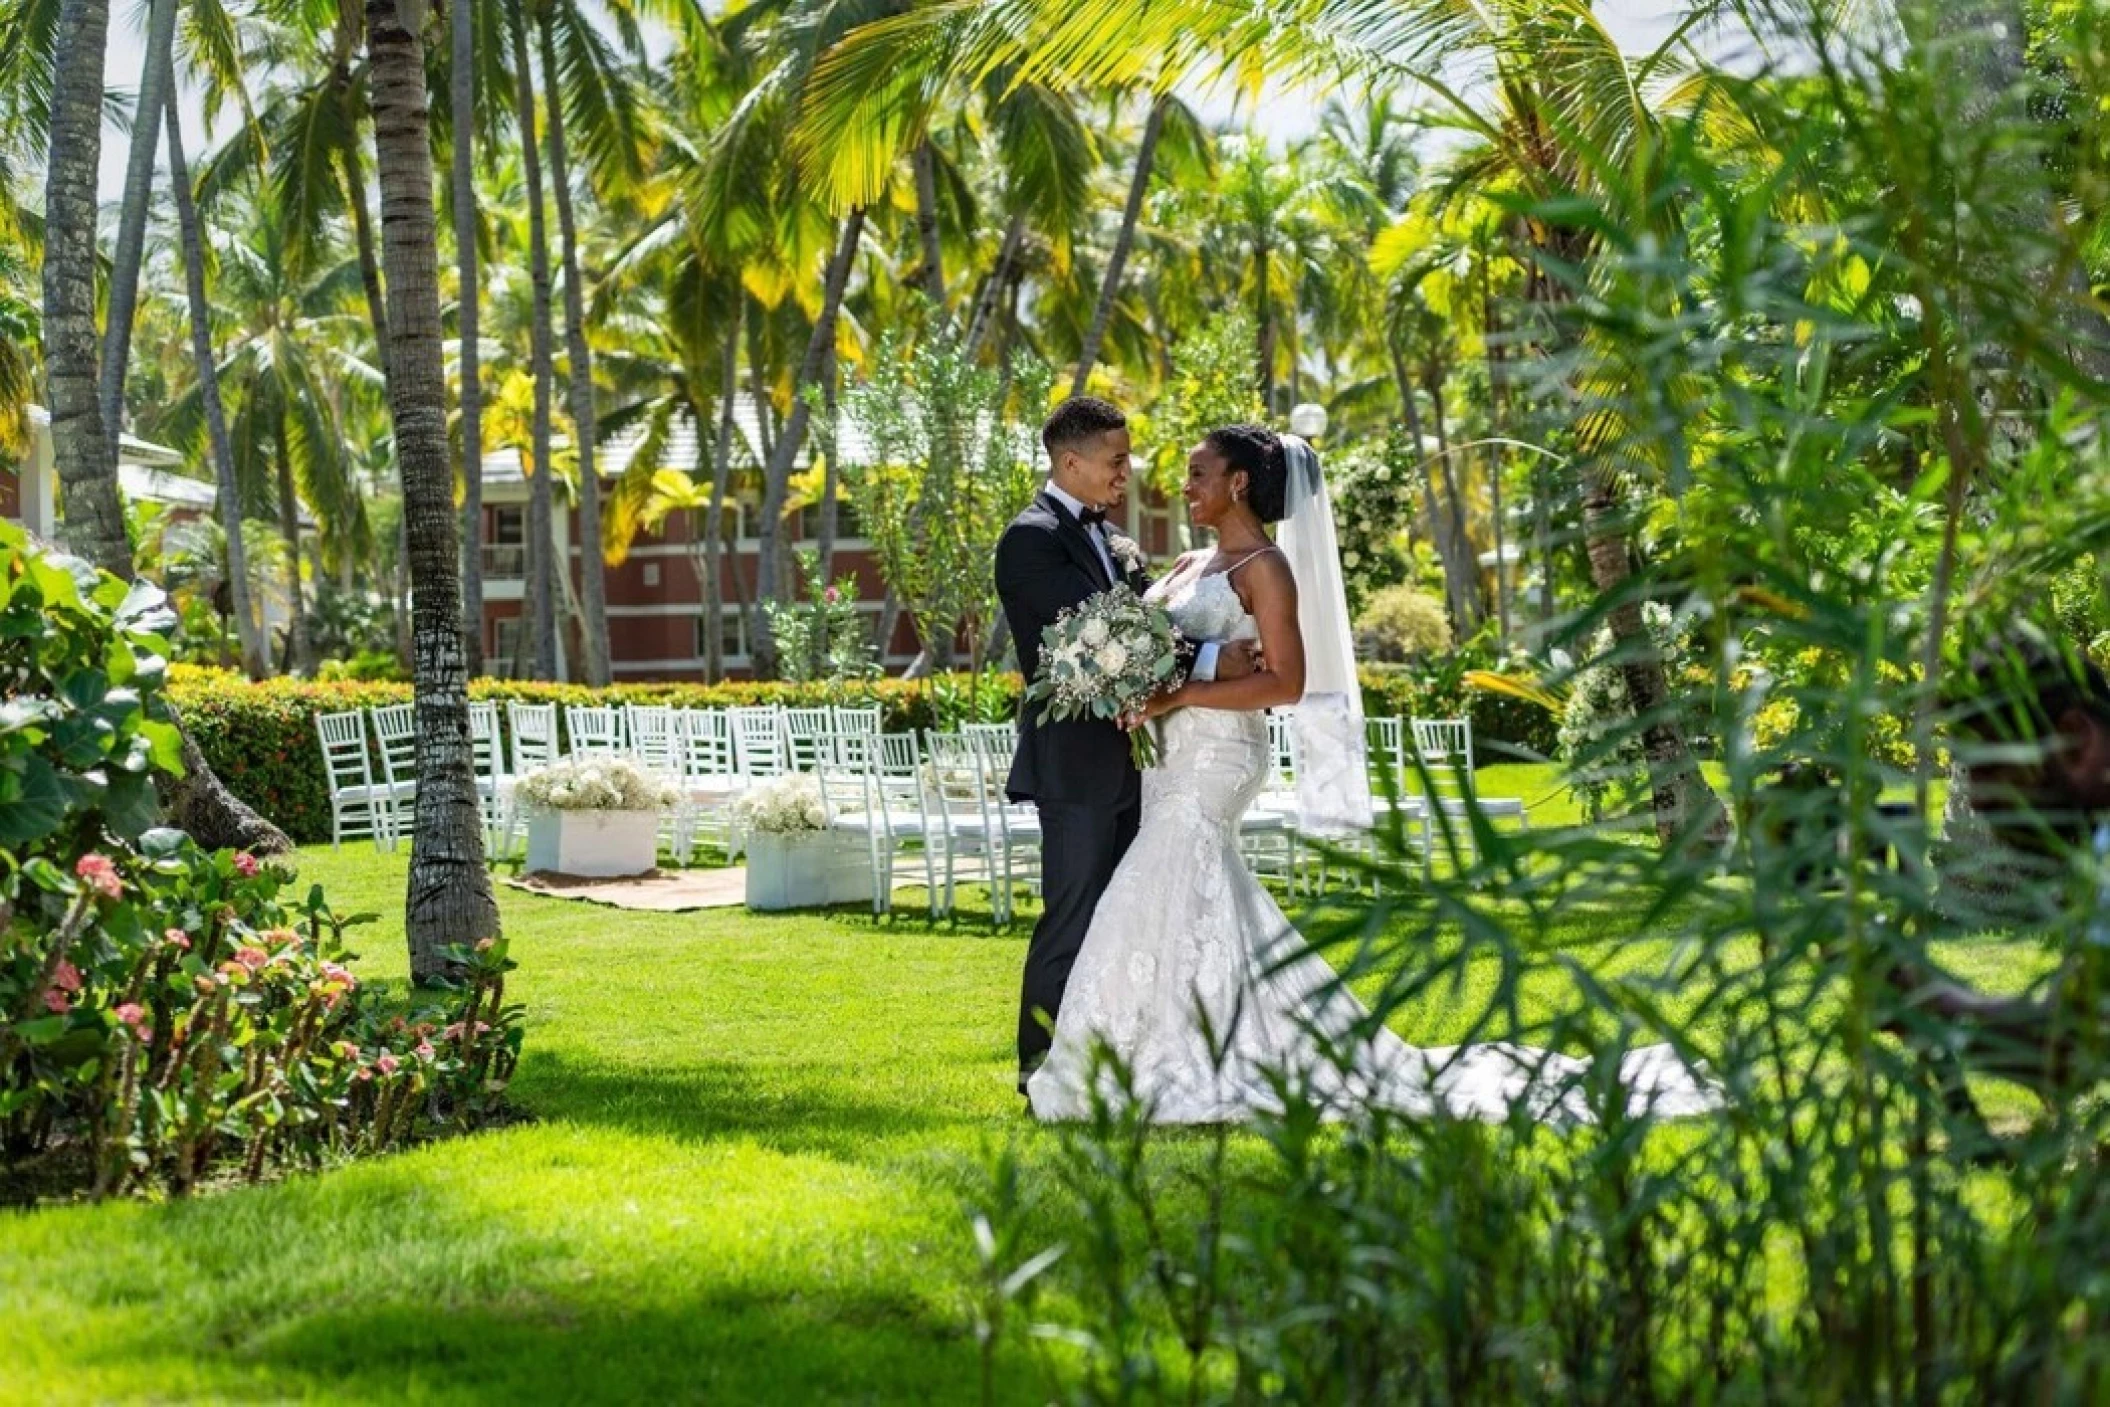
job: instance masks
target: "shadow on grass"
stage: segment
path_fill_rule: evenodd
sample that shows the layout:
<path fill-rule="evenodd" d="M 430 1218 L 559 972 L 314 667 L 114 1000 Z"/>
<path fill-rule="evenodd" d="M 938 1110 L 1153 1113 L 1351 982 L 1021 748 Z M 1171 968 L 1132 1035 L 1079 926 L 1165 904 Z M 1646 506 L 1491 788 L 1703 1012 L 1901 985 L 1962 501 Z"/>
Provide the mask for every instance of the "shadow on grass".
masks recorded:
<path fill-rule="evenodd" d="M 780 1151 L 819 1154 L 850 1162 L 869 1156 L 873 1144 L 900 1139 L 926 1139 L 936 1131 L 974 1122 L 973 1114 L 952 1106 L 918 1103 L 930 1090 L 903 1089 L 894 1099 L 846 1064 L 755 1062 L 703 1059 L 674 1068 L 588 1063 L 529 1046 L 513 1094 L 538 1120 L 606 1127 L 689 1142 L 746 1139 Z"/>
<path fill-rule="evenodd" d="M 463 1403 L 895 1403 L 970 1402 L 977 1399 L 978 1359 L 970 1324 L 937 1319 L 911 1297 L 844 1289 L 832 1293 L 767 1296 L 679 1293 L 643 1307 L 518 1294 L 496 1305 L 435 1309 L 414 1303 L 395 1303 L 302 1322 L 276 1338 L 256 1360 L 279 1386 L 292 1376 L 334 1397 L 380 1402 L 412 1400 Z M 1007 1354 L 999 1360 L 999 1402 L 1044 1401 L 1030 1365 Z"/>

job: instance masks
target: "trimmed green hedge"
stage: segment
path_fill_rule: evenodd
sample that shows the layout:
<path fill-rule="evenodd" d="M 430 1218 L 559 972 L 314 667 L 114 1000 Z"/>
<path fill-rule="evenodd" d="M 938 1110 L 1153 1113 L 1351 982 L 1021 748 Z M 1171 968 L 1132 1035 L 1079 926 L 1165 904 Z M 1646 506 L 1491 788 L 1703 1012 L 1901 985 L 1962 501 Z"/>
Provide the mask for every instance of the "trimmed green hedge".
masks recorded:
<path fill-rule="evenodd" d="M 167 692 L 190 734 L 226 785 L 300 843 L 319 843 L 330 837 L 327 781 L 313 720 L 316 714 L 408 702 L 411 686 L 394 682 L 272 680 L 253 684 L 232 672 L 176 665 Z M 970 714 L 967 681 L 963 675 L 919 681 L 885 680 L 849 685 L 762 683 L 695 684 L 637 683 L 596 690 L 580 685 L 492 679 L 471 681 L 471 698 L 565 705 L 638 703 L 686 707 L 719 707 L 773 703 L 795 706 L 880 703 L 887 731 L 911 731 L 951 725 Z M 1509 697 L 1471 690 L 1456 679 L 1399 669 L 1364 669 L 1365 707 L 1373 714 L 1434 717 L 1472 714 L 1481 762 L 1513 760 L 1518 750 L 1550 754 L 1555 722 L 1540 710 Z M 1013 674 L 984 677 L 973 699 L 973 716 L 1000 719 L 1014 712 L 1022 680 Z"/>

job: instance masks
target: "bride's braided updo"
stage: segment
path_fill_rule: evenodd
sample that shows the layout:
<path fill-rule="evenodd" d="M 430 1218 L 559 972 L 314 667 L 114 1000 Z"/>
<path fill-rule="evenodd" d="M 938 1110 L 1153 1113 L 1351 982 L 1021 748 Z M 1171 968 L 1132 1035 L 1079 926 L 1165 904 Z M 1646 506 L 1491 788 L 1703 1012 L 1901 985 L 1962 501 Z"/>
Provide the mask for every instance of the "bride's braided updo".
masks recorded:
<path fill-rule="evenodd" d="M 1231 472 L 1246 472 L 1248 479 L 1247 500 L 1263 524 L 1278 524 L 1286 515 L 1287 463 L 1280 438 L 1272 431 L 1260 425 L 1237 424 L 1216 428 L 1206 435 L 1205 442 L 1224 458 Z"/>

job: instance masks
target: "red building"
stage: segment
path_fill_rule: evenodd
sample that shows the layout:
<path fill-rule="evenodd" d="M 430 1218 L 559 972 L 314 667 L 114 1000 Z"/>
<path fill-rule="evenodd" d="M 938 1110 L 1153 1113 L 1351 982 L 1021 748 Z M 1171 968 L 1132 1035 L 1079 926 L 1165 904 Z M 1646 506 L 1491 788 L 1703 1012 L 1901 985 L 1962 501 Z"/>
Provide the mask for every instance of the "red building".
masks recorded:
<path fill-rule="evenodd" d="M 655 532 L 640 533 L 623 564 L 605 571 L 613 676 L 621 680 L 703 680 L 704 673 L 703 509 L 670 512 Z M 486 456 L 483 477 L 484 650 L 492 673 L 507 674 L 510 660 L 526 657 L 518 635 L 524 616 L 529 487 L 517 452 L 509 449 Z M 747 617 L 757 571 L 756 497 L 751 491 L 726 505 L 731 539 L 721 560 L 723 609 L 718 623 L 727 675 L 744 678 L 751 670 Z M 832 577 L 855 577 L 859 607 L 877 631 L 884 607 L 885 586 L 869 541 L 860 535 L 853 508 L 840 501 Z M 1175 540 L 1173 513 L 1161 501 L 1145 508 L 1131 495 L 1128 530 L 1158 561 L 1169 555 Z M 707 481 L 708 473 L 693 423 L 681 422 L 668 435 L 657 466 Z M 575 613 L 582 564 L 577 509 L 560 507 L 555 528 L 560 551 L 571 567 L 559 621 Z M 613 437 L 599 446 L 596 460 L 606 493 L 627 470 L 645 435 L 640 430 Z M 903 612 L 882 659 L 888 673 L 898 673 L 917 656 L 913 632 Z M 820 509 L 811 506 L 797 515 L 792 536 L 796 547 L 817 545 Z M 573 678 L 571 632 L 560 629 L 560 675 Z M 751 447 L 756 441 L 751 404 L 742 403 L 735 420 Z"/>

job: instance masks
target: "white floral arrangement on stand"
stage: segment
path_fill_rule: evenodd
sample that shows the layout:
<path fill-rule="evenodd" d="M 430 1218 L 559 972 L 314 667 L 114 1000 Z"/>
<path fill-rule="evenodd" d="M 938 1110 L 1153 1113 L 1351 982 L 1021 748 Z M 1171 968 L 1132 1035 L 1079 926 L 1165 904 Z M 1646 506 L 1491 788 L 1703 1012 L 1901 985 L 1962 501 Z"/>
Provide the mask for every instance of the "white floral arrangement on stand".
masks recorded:
<path fill-rule="evenodd" d="M 731 806 L 734 822 L 741 832 L 778 835 L 794 835 L 824 831 L 828 828 L 827 812 L 817 779 L 805 774 L 791 774 L 764 784 L 740 795 Z"/>
<path fill-rule="evenodd" d="M 678 805 L 678 790 L 631 760 L 601 756 L 566 759 L 535 770 L 520 780 L 517 793 L 518 804 L 532 809 L 550 811 L 664 811 Z"/>

